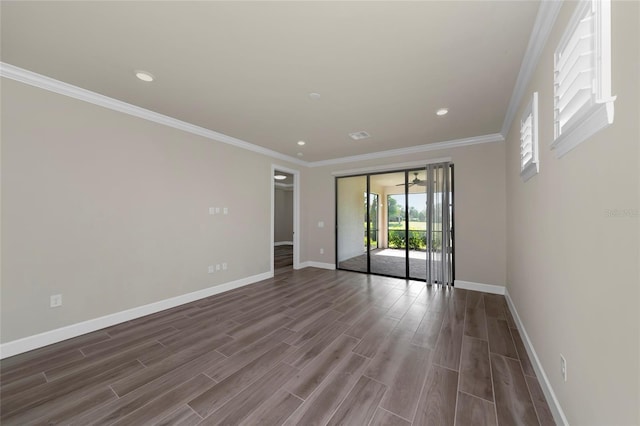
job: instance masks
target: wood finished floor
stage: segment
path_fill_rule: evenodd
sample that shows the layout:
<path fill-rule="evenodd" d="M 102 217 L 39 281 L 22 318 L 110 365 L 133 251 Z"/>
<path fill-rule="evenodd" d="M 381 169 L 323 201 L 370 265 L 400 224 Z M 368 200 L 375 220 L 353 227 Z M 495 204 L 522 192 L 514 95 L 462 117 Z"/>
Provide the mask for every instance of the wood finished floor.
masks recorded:
<path fill-rule="evenodd" d="M 1 419 L 3 425 L 49 424 L 186 425 L 206 424 L 287 425 L 522 425 L 553 424 L 552 417 L 503 297 L 458 289 L 450 290 L 418 282 L 346 272 L 308 268 L 298 271 L 281 269 L 272 279 L 194 302 L 1 361 Z"/>

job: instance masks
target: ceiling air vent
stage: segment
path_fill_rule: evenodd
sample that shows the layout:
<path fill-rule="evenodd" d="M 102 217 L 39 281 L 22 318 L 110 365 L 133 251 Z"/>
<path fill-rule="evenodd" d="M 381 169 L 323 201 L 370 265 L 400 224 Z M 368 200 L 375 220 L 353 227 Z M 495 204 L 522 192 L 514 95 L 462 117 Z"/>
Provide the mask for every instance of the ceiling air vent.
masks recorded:
<path fill-rule="evenodd" d="M 349 133 L 349 137 L 354 140 L 360 140 L 365 139 L 371 137 L 366 131 L 359 131 L 357 132 Z"/>

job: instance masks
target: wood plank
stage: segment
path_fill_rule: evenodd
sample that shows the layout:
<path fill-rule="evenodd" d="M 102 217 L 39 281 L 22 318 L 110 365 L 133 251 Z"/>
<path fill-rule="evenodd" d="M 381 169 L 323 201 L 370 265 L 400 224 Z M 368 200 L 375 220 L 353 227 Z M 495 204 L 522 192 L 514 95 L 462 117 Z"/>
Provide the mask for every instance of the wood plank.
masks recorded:
<path fill-rule="evenodd" d="M 214 352 L 215 348 L 233 339 L 227 336 L 220 336 L 211 341 L 206 340 L 197 345 L 189 346 L 185 350 L 178 352 L 161 362 L 132 375 L 123 378 L 111 384 L 111 387 L 118 396 L 121 397 L 143 386 L 193 360 L 207 353 L 211 359 L 215 362 L 224 358 L 221 354 Z"/>
<path fill-rule="evenodd" d="M 122 364 L 115 356 L 114 359 L 104 364 L 87 368 L 77 373 L 66 376 L 56 381 L 43 384 L 27 391 L 28 397 L 24 396 L 24 392 L 2 400 L 2 421 L 4 422 L 12 417 L 18 417 L 24 414 L 40 417 L 53 407 L 71 403 L 80 397 L 101 387 L 121 377 L 128 375 L 144 367 L 137 361 L 130 361 Z"/>
<path fill-rule="evenodd" d="M 488 318 L 500 319 L 505 320 L 506 316 L 504 298 L 503 296 L 485 293 L 483 296 L 485 308 L 485 313 Z"/>
<path fill-rule="evenodd" d="M 535 377 L 535 371 L 529 357 L 523 342 L 519 333 L 517 329 L 511 328 L 510 330 L 514 341 L 517 352 L 519 358 L 525 375 Z"/>
<path fill-rule="evenodd" d="M 303 400 L 283 390 L 277 392 L 250 414 L 241 424 L 246 426 L 263 425 L 281 425 L 303 402 Z"/>
<path fill-rule="evenodd" d="M 18 413 L 3 420 L 2 424 L 6 426 L 11 425 L 42 424 L 50 425 L 63 423 L 69 418 L 90 411 L 96 407 L 109 401 L 117 399 L 117 395 L 107 387 L 101 387 L 73 397 L 61 400 L 56 404 L 47 404 L 24 411 Z"/>
<path fill-rule="evenodd" d="M 86 356 L 94 354 L 111 355 L 127 349 L 134 345 L 141 345 L 178 332 L 178 330 L 165 324 L 161 324 L 157 329 L 140 334 L 136 332 L 125 333 L 111 339 L 92 344 L 81 348 L 82 353 Z"/>
<path fill-rule="evenodd" d="M 388 389 L 380 405 L 383 408 L 407 419 L 412 419 L 419 401 L 420 394 L 431 362 L 431 350 L 413 345 L 411 341 L 412 334 L 404 330 L 395 330 L 386 340 L 366 370 L 364 374 L 388 386 Z"/>
<path fill-rule="evenodd" d="M 182 384 L 200 374 L 204 370 L 209 368 L 219 360 L 219 357 L 207 353 L 184 365 L 129 393 L 123 397 L 99 407 L 88 414 L 70 419 L 69 423 L 78 425 L 91 424 L 109 424 L 129 414 L 174 388 Z"/>
<path fill-rule="evenodd" d="M 360 339 L 364 336 L 369 329 L 376 323 L 380 321 L 386 310 L 377 308 L 371 308 L 358 318 L 355 322 L 345 333 L 350 336 Z"/>
<path fill-rule="evenodd" d="M 322 382 L 351 352 L 358 342 L 357 339 L 344 335 L 340 336 L 322 352 L 310 363 L 284 386 L 285 388 L 302 399 L 306 399 Z"/>
<path fill-rule="evenodd" d="M 496 426 L 497 424 L 495 407 L 493 403 L 459 391 L 456 412 L 456 425 L 465 426 L 469 425 L 480 426 Z"/>
<path fill-rule="evenodd" d="M 112 424 L 116 422 L 143 424 L 284 424 L 325 425 L 330 421 L 381 424 L 451 424 L 454 414 L 458 423 L 491 423 L 491 407 L 502 416 L 501 424 L 526 424 L 537 418 L 544 424 L 552 424 L 552 418 L 525 351 L 503 297 L 392 278 L 310 268 L 298 271 L 281 269 L 276 277 L 124 323 L 8 359 L 0 361 L 1 422 L 8 425 L 39 424 Z M 188 404 L 201 399 L 204 419 Z M 207 385 L 202 390 L 193 385 L 200 381 Z M 504 365 L 493 367 L 495 356 Z"/>
<path fill-rule="evenodd" d="M 208 390 L 192 400 L 188 401 L 188 405 L 199 415 L 204 418 L 208 416 L 234 397 L 242 391 L 253 382 L 261 377 L 276 366 L 291 347 L 285 343 L 282 342 L 271 349 L 222 381 L 213 386 Z"/>
<path fill-rule="evenodd" d="M 121 362 L 136 360 L 145 355 L 153 355 L 165 350 L 165 349 L 159 342 L 151 341 L 138 346 L 134 346 L 130 348 L 125 348 L 120 352 L 107 357 L 103 353 L 99 353 L 85 357 L 72 363 L 66 364 L 50 369 L 45 370 L 44 373 L 48 381 L 53 381 L 65 376 L 89 367 L 96 367 L 103 363 L 108 359 L 115 356 Z"/>
<path fill-rule="evenodd" d="M 519 361 L 496 354 L 491 354 L 491 361 L 495 394 L 495 401 L 498 420 L 498 423 L 502 425 L 509 424 L 518 424 L 537 425 L 538 421 L 534 406 L 530 396 L 528 388 Z"/>
<path fill-rule="evenodd" d="M 326 426 L 341 425 L 366 425 L 373 417 L 379 403 L 387 389 L 386 386 L 369 378 L 362 376 L 331 418 Z"/>
<path fill-rule="evenodd" d="M 305 368 L 308 364 L 312 362 L 314 358 L 321 354 L 324 349 L 334 340 L 344 332 L 347 327 L 347 325 L 339 323 L 333 323 L 318 334 L 305 345 L 301 347 L 286 358 L 286 362 L 299 369 Z"/>
<path fill-rule="evenodd" d="M 427 306 L 423 304 L 414 302 L 398 323 L 397 328 L 410 331 L 414 333 L 417 331 L 423 318 L 427 311 Z"/>
<path fill-rule="evenodd" d="M 230 356 L 248 346 L 258 341 L 263 337 L 273 332 L 283 326 L 292 319 L 280 314 L 276 314 L 271 320 L 257 323 L 246 328 L 241 332 L 237 332 L 235 340 L 217 349 L 220 352 L 226 356 Z"/>
<path fill-rule="evenodd" d="M 465 335 L 479 339 L 488 340 L 484 300 L 481 296 L 472 296 L 467 302 L 465 318 Z M 470 294 L 481 294 L 477 292 L 470 292 Z"/>
<path fill-rule="evenodd" d="M 416 345 L 431 349 L 435 349 L 445 316 L 445 312 L 437 309 L 432 309 L 430 305 L 413 337 L 412 343 Z"/>
<path fill-rule="evenodd" d="M 541 426 L 555 426 L 555 422 L 552 414 L 538 380 L 534 377 L 529 376 L 525 376 L 526 381 L 529 388 L 536 412 Z"/>
<path fill-rule="evenodd" d="M 327 377 L 317 389 L 287 420 L 284 424 L 289 426 L 298 425 L 324 425 L 329 419 L 335 410 L 358 380 L 362 372 L 366 367 L 368 359 L 352 353 L 344 360 L 336 370 Z"/>
<path fill-rule="evenodd" d="M 420 403 L 413 423 L 416 425 L 454 425 L 457 393 L 458 373 L 454 371 L 436 365 L 432 365 L 424 385 L 420 399 Z"/>
<path fill-rule="evenodd" d="M 44 373 L 38 373 L 26 376 L 13 381 L 8 383 L 0 382 L 0 394 L 2 398 L 6 398 L 34 387 L 42 384 L 47 382 Z"/>
<path fill-rule="evenodd" d="M 506 321 L 493 318 L 487 318 L 489 344 L 490 352 L 502 355 L 511 358 L 518 359 L 518 354 L 509 328 Z"/>
<path fill-rule="evenodd" d="M 391 318 L 384 317 L 373 326 L 363 337 L 358 345 L 353 350 L 353 352 L 366 357 L 371 358 L 375 355 L 379 348 L 386 338 L 396 326 L 398 324 L 398 320 Z"/>
<path fill-rule="evenodd" d="M 488 343 L 485 341 L 465 336 L 463 340 L 460 375 L 459 390 L 475 396 L 490 401 L 494 401 Z"/>
<path fill-rule="evenodd" d="M 148 424 L 153 424 L 155 420 L 159 420 L 172 412 L 189 400 L 210 388 L 215 382 L 202 374 L 195 377 L 157 398 L 125 417 L 120 419 L 112 424 L 115 426 L 124 426 L 128 425 L 137 426 L 144 422 Z"/>
<path fill-rule="evenodd" d="M 378 408 L 375 413 L 373 418 L 369 424 L 369 426 L 411 426 L 410 422 L 406 420 L 401 418 L 394 414 L 381 408 Z"/>
<path fill-rule="evenodd" d="M 202 425 L 234 425 L 242 422 L 266 401 L 285 383 L 298 372 L 298 370 L 284 363 L 280 363 L 266 374 L 246 388 L 201 422 Z"/>
<path fill-rule="evenodd" d="M 455 370 L 459 368 L 462 343 L 464 331 L 464 313 L 465 308 L 463 303 L 459 303 L 452 302 L 455 304 L 446 313 L 433 355 L 433 362 L 439 365 Z"/>
<path fill-rule="evenodd" d="M 205 371 L 206 375 L 219 382 L 236 372 L 268 351 L 276 346 L 288 337 L 292 335 L 292 331 L 284 329 L 279 329 L 274 332 L 266 336 L 217 364 Z"/>
<path fill-rule="evenodd" d="M 177 425 L 184 426 L 194 426 L 198 424 L 202 419 L 202 418 L 195 413 L 188 405 L 183 405 L 174 412 L 159 420 L 154 426 L 173 426 Z"/>
<path fill-rule="evenodd" d="M 302 346 L 313 340 L 316 336 L 324 331 L 328 327 L 332 325 L 341 314 L 338 312 L 331 310 L 324 314 L 313 323 L 306 326 L 294 334 L 289 338 L 284 341 L 298 347 Z"/>
<path fill-rule="evenodd" d="M 406 292 L 391 306 L 391 308 L 387 311 L 386 316 L 388 317 L 397 319 L 401 319 L 413 304 L 417 296 Z"/>

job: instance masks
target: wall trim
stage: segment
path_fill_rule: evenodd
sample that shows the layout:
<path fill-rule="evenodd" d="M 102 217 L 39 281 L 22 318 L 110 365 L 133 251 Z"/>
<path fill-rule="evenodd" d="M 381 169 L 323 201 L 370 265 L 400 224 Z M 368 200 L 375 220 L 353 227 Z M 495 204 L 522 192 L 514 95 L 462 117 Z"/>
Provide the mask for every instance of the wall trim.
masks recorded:
<path fill-rule="evenodd" d="M 503 142 L 505 138 L 499 133 L 452 140 L 396 149 L 320 161 L 310 162 L 286 155 L 258 145 L 168 116 L 112 98 L 3 62 L 0 62 L 0 76 L 49 91 L 76 99 L 119 112 L 150 121 L 233 146 L 299 165 L 310 167 L 316 167 L 339 164 L 411 154 L 461 147 L 484 143 Z"/>
<path fill-rule="evenodd" d="M 569 425 L 568 421 L 555 394 L 531 341 L 525 329 L 524 325 L 510 296 L 507 289 L 505 292 L 505 299 L 518 328 L 528 355 L 531 361 L 537 377 L 553 416 L 555 422 L 559 425 Z"/>
<path fill-rule="evenodd" d="M 504 286 L 500 286 L 496 285 L 471 282 L 459 280 L 454 280 L 454 287 L 456 288 L 495 294 L 504 295 L 506 290 Z"/>
<path fill-rule="evenodd" d="M 331 173 L 334 176 L 345 176 L 373 172 L 396 171 L 400 169 L 405 169 L 415 167 L 424 167 L 429 164 L 435 164 L 445 162 L 452 162 L 452 157 L 441 157 L 439 158 L 409 162 L 388 164 L 354 169 L 335 171 Z"/>
<path fill-rule="evenodd" d="M 274 246 L 276 246 L 293 245 L 293 241 L 282 241 L 278 242 L 276 242 L 275 241 Z"/>
<path fill-rule="evenodd" d="M 327 263 L 311 261 L 306 261 L 300 263 L 298 268 L 294 268 L 296 269 L 300 269 L 308 267 L 312 267 L 321 269 L 334 270 L 336 269 L 335 264 L 331 263 Z"/>
<path fill-rule="evenodd" d="M 248 285 L 273 277 L 273 271 L 251 276 L 219 285 L 144 305 L 70 325 L 5 343 L 0 345 L 0 359 L 6 358 L 85 334 L 171 308 L 224 292 Z"/>
<path fill-rule="evenodd" d="M 563 0 L 552 0 L 550 1 L 541 1 L 539 8 L 524 56 L 516 82 L 505 116 L 500 133 L 506 138 L 511 127 L 512 123 L 528 85 L 536 69 L 550 33 L 553 28 L 558 14 L 563 3 Z"/>
<path fill-rule="evenodd" d="M 505 138 L 499 132 L 494 134 L 484 135 L 461 139 L 452 140 L 390 150 L 374 152 L 365 154 L 312 162 L 307 163 L 307 167 L 317 167 L 377 159 L 410 154 L 413 154 L 438 150 L 456 148 L 485 143 L 504 142 Z"/>
<path fill-rule="evenodd" d="M 306 162 L 290 156 L 217 132 L 180 120 L 112 98 L 24 69 L 0 61 L 0 76 L 66 96 L 116 111 L 164 125 L 213 140 L 300 165 L 305 165 Z"/>

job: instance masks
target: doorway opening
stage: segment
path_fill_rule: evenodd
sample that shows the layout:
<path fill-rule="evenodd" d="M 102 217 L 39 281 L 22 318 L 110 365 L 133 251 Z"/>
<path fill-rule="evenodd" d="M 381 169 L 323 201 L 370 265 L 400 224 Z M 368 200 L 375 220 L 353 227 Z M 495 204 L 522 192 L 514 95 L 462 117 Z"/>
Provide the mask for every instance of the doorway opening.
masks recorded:
<path fill-rule="evenodd" d="M 425 281 L 429 283 L 452 284 L 454 279 L 454 247 L 453 230 L 454 216 L 453 165 L 449 163 L 431 164 L 419 169 L 409 169 L 336 178 L 336 265 L 338 269 Z"/>
<path fill-rule="evenodd" d="M 276 274 L 299 268 L 299 190 L 298 186 L 299 176 L 299 171 L 272 165 L 272 190 L 271 205 L 272 209 L 271 244 L 271 260 L 272 272 Z"/>

